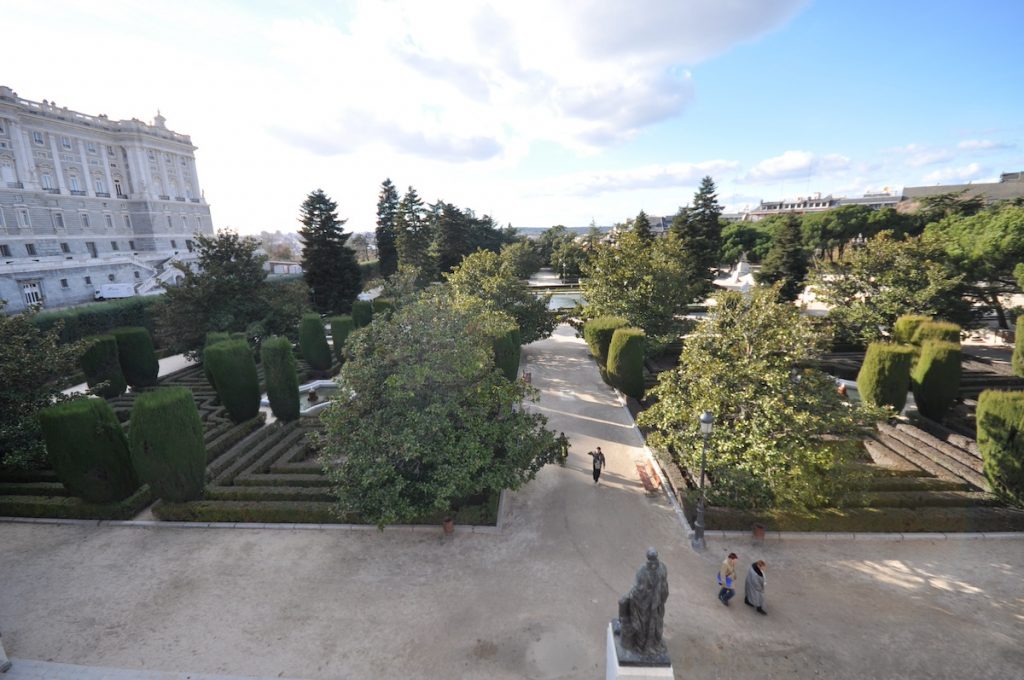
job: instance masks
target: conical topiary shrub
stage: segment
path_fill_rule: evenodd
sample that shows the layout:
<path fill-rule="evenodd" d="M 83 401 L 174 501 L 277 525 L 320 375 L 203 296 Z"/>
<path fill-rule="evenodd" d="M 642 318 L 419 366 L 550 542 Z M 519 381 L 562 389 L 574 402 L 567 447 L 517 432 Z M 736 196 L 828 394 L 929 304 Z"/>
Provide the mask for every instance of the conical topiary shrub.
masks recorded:
<path fill-rule="evenodd" d="M 1015 347 L 1012 356 L 1011 362 L 1013 373 L 1018 376 L 1024 377 L 1024 324 L 1021 323 L 1024 315 L 1017 317 L 1015 325 Z"/>
<path fill-rule="evenodd" d="M 615 330 L 629 326 L 629 322 L 625 318 L 612 316 L 603 316 L 588 320 L 584 325 L 584 338 L 588 345 L 592 354 L 602 367 L 606 366 L 609 346 Z"/>
<path fill-rule="evenodd" d="M 121 368 L 126 382 L 133 387 L 141 387 L 152 386 L 158 384 L 159 365 L 150 335 L 147 329 L 143 327 L 122 327 L 113 329 L 109 332 L 116 340 Z"/>
<path fill-rule="evenodd" d="M 980 394 L 976 411 L 977 431 L 977 441 L 983 460 L 984 470 L 993 490 L 1003 498 L 1017 505 L 1024 505 L 1024 391 L 1009 391 L 985 390 Z"/>
<path fill-rule="evenodd" d="M 914 348 L 910 346 L 885 343 L 872 343 L 868 346 L 862 366 L 857 377 L 858 390 L 863 401 L 869 405 L 892 408 L 898 413 L 904 408 L 910 384 L 910 371 L 914 356 Z"/>
<path fill-rule="evenodd" d="M 943 420 L 946 413 L 958 396 L 961 376 L 961 349 L 960 344 L 933 340 L 926 340 L 922 346 L 920 355 L 911 373 L 911 385 L 918 411 L 923 415 L 938 422 Z"/>
<path fill-rule="evenodd" d="M 352 304 L 351 315 L 357 328 L 361 328 L 371 323 L 373 315 L 373 302 L 368 300 L 355 300 Z"/>
<path fill-rule="evenodd" d="M 51 406 L 41 411 L 39 417 L 49 459 L 59 479 L 72 494 L 92 503 L 107 503 L 119 501 L 131 495 L 139 485 L 130 460 L 127 440 L 114 412 L 105 400 L 94 398 L 82 398 Z"/>
<path fill-rule="evenodd" d="M 625 394 L 637 400 L 642 399 L 644 392 L 643 367 L 645 336 L 644 330 L 637 328 L 627 327 L 616 329 L 612 336 L 608 351 L 607 373 L 611 384 Z"/>
<path fill-rule="evenodd" d="M 495 336 L 492 340 L 495 364 L 510 381 L 516 380 L 520 364 L 521 350 L 520 329 L 512 322 L 506 331 Z"/>
<path fill-rule="evenodd" d="M 326 338 L 323 321 L 317 313 L 303 314 L 299 330 L 299 343 L 302 356 L 313 370 L 324 371 L 330 370 L 331 365 L 331 350 Z"/>
<path fill-rule="evenodd" d="M 291 342 L 287 338 L 279 337 L 272 337 L 262 342 L 261 352 L 267 392 L 272 412 L 281 421 L 292 421 L 300 417 L 299 385 L 296 362 L 293 354 Z"/>
<path fill-rule="evenodd" d="M 93 337 L 88 340 L 88 345 L 79 362 L 90 388 L 96 388 L 97 385 L 104 384 L 101 388 L 94 390 L 96 394 L 105 398 L 113 398 L 125 392 L 127 385 L 119 361 L 117 342 L 113 335 L 102 335 Z"/>
<path fill-rule="evenodd" d="M 330 318 L 329 323 L 330 323 L 332 339 L 332 348 L 335 359 L 339 364 L 344 362 L 343 350 L 345 341 L 350 333 L 355 329 L 354 321 L 350 315 L 338 315 Z"/>
<path fill-rule="evenodd" d="M 931 321 L 931 317 L 920 315 L 902 315 L 894 323 L 892 336 L 893 340 L 896 344 L 912 344 L 915 332 L 920 325 Z"/>
<path fill-rule="evenodd" d="M 207 458 L 203 437 L 203 426 L 191 391 L 186 387 L 168 387 L 140 394 L 134 402 L 130 423 L 129 442 L 132 462 L 141 481 L 149 484 L 155 497 L 172 502 L 181 502 L 199 499 L 203 495 Z"/>
<path fill-rule="evenodd" d="M 247 342 L 240 340 L 230 340 L 208 347 L 205 351 L 205 361 L 211 372 L 220 402 L 224 405 L 232 421 L 239 423 L 255 417 L 259 411 L 260 393 L 257 371 L 252 352 Z"/>
<path fill-rule="evenodd" d="M 207 381 L 210 386 L 216 388 L 212 375 L 206 363 L 205 356 L 205 352 L 206 348 L 231 339 L 231 334 L 227 332 L 215 331 L 206 333 L 201 360 L 203 364 L 204 375 Z"/>
<path fill-rule="evenodd" d="M 955 323 L 939 321 L 930 321 L 925 323 L 920 324 L 914 332 L 913 339 L 913 344 L 920 348 L 926 340 L 935 340 L 960 344 L 960 339 L 961 327 Z"/>

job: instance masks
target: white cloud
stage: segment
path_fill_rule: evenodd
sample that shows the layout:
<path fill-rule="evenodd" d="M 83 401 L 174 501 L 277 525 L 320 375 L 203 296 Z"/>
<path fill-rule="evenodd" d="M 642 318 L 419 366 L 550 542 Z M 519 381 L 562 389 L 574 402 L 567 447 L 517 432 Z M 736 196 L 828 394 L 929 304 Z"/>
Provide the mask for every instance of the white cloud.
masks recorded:
<path fill-rule="evenodd" d="M 693 186 L 705 175 L 715 176 L 728 171 L 736 170 L 739 166 L 739 162 L 724 160 L 712 160 L 698 163 L 676 163 L 660 165 L 650 165 L 620 170 L 611 170 L 603 172 L 585 172 L 547 179 L 535 191 L 540 195 L 594 196 L 600 194 L 651 189 L 674 188 Z"/>
<path fill-rule="evenodd" d="M 973 151 L 986 151 L 1003 150 L 1015 148 L 1015 144 L 1004 142 L 998 142 L 990 140 L 963 140 L 958 143 L 957 148 L 962 150 Z"/>
<path fill-rule="evenodd" d="M 889 150 L 898 156 L 903 158 L 903 162 L 910 167 L 920 167 L 948 162 L 954 158 L 954 153 L 948 149 L 927 147 L 917 144 L 908 144 L 908 145 Z"/>
<path fill-rule="evenodd" d="M 840 154 L 827 154 L 821 155 L 806 151 L 790 150 L 778 156 L 763 160 L 756 164 L 741 180 L 747 182 L 774 182 L 782 179 L 807 178 L 833 174 L 846 169 L 850 167 L 850 159 Z"/>
<path fill-rule="evenodd" d="M 924 176 L 922 181 L 926 184 L 961 183 L 980 179 L 985 174 L 985 170 L 979 163 L 973 162 L 960 167 L 949 167 L 933 171 Z"/>

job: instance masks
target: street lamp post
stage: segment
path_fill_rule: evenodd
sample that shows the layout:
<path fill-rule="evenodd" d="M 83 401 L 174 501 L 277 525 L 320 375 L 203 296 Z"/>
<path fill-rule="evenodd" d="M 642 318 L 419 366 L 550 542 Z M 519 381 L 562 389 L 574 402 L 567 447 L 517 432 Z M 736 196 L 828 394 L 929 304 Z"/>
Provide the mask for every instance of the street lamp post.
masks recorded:
<path fill-rule="evenodd" d="M 704 550 L 706 546 L 704 535 L 705 525 L 705 479 L 706 457 L 709 439 L 713 429 L 714 417 L 710 411 L 705 410 L 699 418 L 700 430 L 703 436 L 703 442 L 700 471 L 699 492 L 695 530 L 691 545 L 694 550 Z"/>

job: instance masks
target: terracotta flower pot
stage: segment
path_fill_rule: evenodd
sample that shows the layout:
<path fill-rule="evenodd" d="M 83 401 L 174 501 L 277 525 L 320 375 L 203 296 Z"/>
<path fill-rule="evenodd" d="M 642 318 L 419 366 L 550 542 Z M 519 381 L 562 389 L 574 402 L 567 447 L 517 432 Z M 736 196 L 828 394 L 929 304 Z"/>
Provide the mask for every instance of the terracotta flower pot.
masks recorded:
<path fill-rule="evenodd" d="M 447 534 L 454 534 L 454 521 L 452 517 L 447 517 L 443 519 L 442 525 L 444 533 Z"/>

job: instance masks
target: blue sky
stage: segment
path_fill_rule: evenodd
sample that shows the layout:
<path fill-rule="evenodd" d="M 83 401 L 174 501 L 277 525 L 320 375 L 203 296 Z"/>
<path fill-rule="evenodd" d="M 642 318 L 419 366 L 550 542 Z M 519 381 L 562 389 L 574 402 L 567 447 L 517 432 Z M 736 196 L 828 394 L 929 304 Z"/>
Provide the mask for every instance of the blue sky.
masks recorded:
<path fill-rule="evenodd" d="M 490 2 L 485 0 L 302 2 L 219 0 L 83 3 L 55 0 L 49 3 L 4 3 L 6 53 L 32 57 L 6 61 L 0 80 L 30 100 L 48 99 L 86 113 L 151 119 L 159 106 L 171 129 L 191 134 L 197 150 L 198 173 L 217 224 L 246 232 L 294 228 L 298 205 L 309 190 L 320 186 L 335 198 L 353 230 L 372 230 L 378 185 L 388 175 L 401 189 L 411 184 L 428 200 L 440 198 L 519 226 L 610 224 L 644 211 L 666 215 L 690 200 L 701 175 L 712 174 L 729 209 L 816 192 L 851 195 L 908 185 L 994 180 L 1003 171 L 1024 170 L 1024 88 L 1019 30 L 1024 23 L 1024 2 L 909 2 L 769 0 L 606 0 Z"/>

